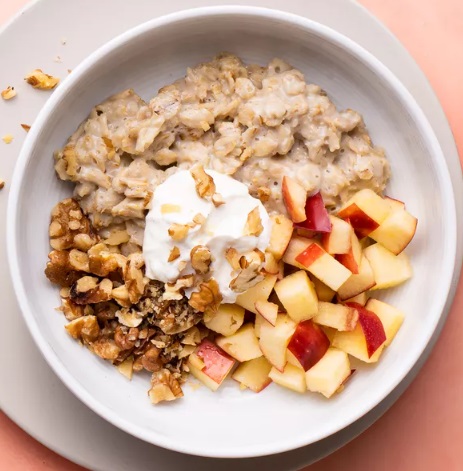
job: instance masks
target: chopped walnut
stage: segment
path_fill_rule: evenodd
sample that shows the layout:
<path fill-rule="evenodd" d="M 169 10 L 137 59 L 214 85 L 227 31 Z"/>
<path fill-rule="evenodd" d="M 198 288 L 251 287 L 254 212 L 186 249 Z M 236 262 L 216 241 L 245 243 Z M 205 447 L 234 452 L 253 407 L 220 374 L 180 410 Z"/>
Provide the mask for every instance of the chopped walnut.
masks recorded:
<path fill-rule="evenodd" d="M 240 257 L 239 262 L 240 269 L 237 276 L 230 282 L 230 287 L 234 292 L 242 293 L 263 279 L 263 276 L 261 272 L 262 265 L 265 260 L 265 254 L 256 249 L 247 253 Z"/>
<path fill-rule="evenodd" d="M 192 224 L 190 224 L 190 227 L 193 228 L 198 225 L 203 225 L 206 221 L 206 217 L 200 213 L 198 213 L 193 217 Z"/>
<path fill-rule="evenodd" d="M 110 300 L 111 298 L 113 284 L 111 280 L 107 279 L 103 279 L 100 283 L 97 277 L 84 276 L 72 285 L 70 292 L 70 299 L 77 304 L 93 304 Z"/>
<path fill-rule="evenodd" d="M 198 245 L 198 246 L 193 247 L 190 253 L 191 263 L 194 270 L 199 274 L 206 274 L 209 270 L 210 265 L 212 261 L 211 251 L 205 246 Z"/>
<path fill-rule="evenodd" d="M 259 199 L 262 203 L 265 203 L 269 201 L 271 195 L 271 191 L 268 187 L 264 187 L 262 186 L 257 188 L 257 195 Z"/>
<path fill-rule="evenodd" d="M 31 128 L 31 126 L 27 124 L 22 123 L 20 124 L 23 129 L 27 132 L 29 132 L 29 131 Z"/>
<path fill-rule="evenodd" d="M 72 268 L 68 251 L 60 250 L 54 250 L 48 254 L 49 260 L 44 273 L 51 282 L 60 286 L 61 287 L 71 287 L 83 274 Z"/>
<path fill-rule="evenodd" d="M 12 86 L 8 86 L 6 89 L 2 90 L 1 95 L 4 100 L 9 100 L 15 97 L 17 94 L 16 90 Z"/>
<path fill-rule="evenodd" d="M 59 83 L 60 79 L 44 73 L 41 69 L 36 69 L 28 74 L 25 78 L 26 82 L 31 85 L 35 88 L 43 90 L 47 90 L 54 89 Z"/>
<path fill-rule="evenodd" d="M 168 232 L 169 235 L 173 240 L 178 241 L 183 240 L 187 235 L 190 227 L 187 225 L 185 225 L 174 223 L 169 227 Z"/>
<path fill-rule="evenodd" d="M 96 316 L 88 315 L 73 320 L 68 324 L 65 327 L 67 331 L 73 338 L 85 341 L 86 342 L 93 342 L 98 338 L 100 331 Z"/>
<path fill-rule="evenodd" d="M 177 279 L 175 283 L 166 283 L 165 287 L 165 291 L 163 297 L 164 300 L 181 300 L 184 296 L 184 289 L 192 287 L 194 282 L 194 278 L 193 275 L 186 275 Z"/>
<path fill-rule="evenodd" d="M 219 287 L 216 281 L 212 278 L 206 282 L 200 283 L 198 292 L 193 292 L 190 298 L 189 303 L 193 308 L 201 312 L 215 312 L 218 308 L 222 300 L 222 296 L 220 292 Z"/>
<path fill-rule="evenodd" d="M 161 370 L 163 365 L 161 359 L 159 358 L 161 351 L 153 345 L 147 349 L 141 358 L 142 365 L 144 369 L 151 372 L 155 372 Z"/>
<path fill-rule="evenodd" d="M 212 177 L 206 173 L 202 165 L 195 165 L 190 171 L 191 174 L 195 182 L 196 192 L 201 198 L 212 197 L 216 191 L 215 183 Z"/>
<path fill-rule="evenodd" d="M 260 216 L 259 207 L 256 207 L 249 213 L 246 222 L 243 233 L 244 236 L 258 236 L 262 233 L 263 229 L 262 221 Z"/>
<path fill-rule="evenodd" d="M 131 380 L 133 375 L 133 371 L 134 357 L 130 356 L 127 358 L 121 363 L 117 366 L 118 371 L 124 376 L 128 379 Z"/>
<path fill-rule="evenodd" d="M 183 337 L 181 341 L 182 344 L 186 345 L 195 346 L 201 343 L 202 338 L 201 333 L 197 326 L 193 326 L 185 332 L 184 331 Z"/>
<path fill-rule="evenodd" d="M 120 351 L 119 347 L 116 344 L 114 340 L 105 338 L 100 338 L 91 344 L 91 348 L 95 354 L 99 356 L 104 359 L 115 361 L 119 355 Z"/>
<path fill-rule="evenodd" d="M 124 327 L 118 325 L 115 330 L 114 336 L 114 340 L 117 346 L 123 351 L 128 350 L 132 350 L 135 346 L 138 339 L 139 333 L 139 328 L 132 328 L 128 329 Z"/>
<path fill-rule="evenodd" d="M 124 285 L 120 286 L 115 288 L 114 287 L 111 293 L 111 297 L 118 302 L 121 306 L 126 307 L 126 308 L 131 307 L 132 304 L 130 300 L 128 288 Z"/>
<path fill-rule="evenodd" d="M 88 255 L 84 252 L 80 251 L 76 249 L 72 249 L 69 253 L 69 263 L 72 269 L 78 271 L 89 272 L 89 259 Z"/>
<path fill-rule="evenodd" d="M 183 396 L 183 392 L 177 379 L 175 379 L 170 371 L 166 369 L 153 373 L 151 380 L 151 388 L 148 393 L 151 401 L 154 404 L 164 401 L 172 401 Z"/>
<path fill-rule="evenodd" d="M 214 193 L 212 197 L 212 201 L 215 207 L 218 207 L 226 203 L 225 202 L 225 201 L 221 194 L 217 193 Z"/>
<path fill-rule="evenodd" d="M 231 247 L 227 249 L 225 253 L 225 257 L 228 262 L 234 271 L 235 270 L 239 270 L 240 268 L 240 264 L 239 262 L 241 257 L 239 253 L 235 248 Z"/>
<path fill-rule="evenodd" d="M 129 294 L 129 298 L 132 303 L 137 303 L 140 299 L 144 292 L 147 280 L 144 276 L 142 269 L 144 265 L 144 260 L 142 254 L 138 253 L 134 253 L 127 257 L 127 262 L 123 271 L 123 278 Z"/>
<path fill-rule="evenodd" d="M 13 135 L 9 134 L 2 136 L 2 140 L 3 140 L 5 144 L 10 144 L 13 140 L 14 139 Z"/>
<path fill-rule="evenodd" d="M 69 198 L 62 201 L 53 208 L 51 216 L 51 222 L 49 228 L 50 244 L 54 250 L 63 250 L 75 248 L 82 250 L 90 244 L 93 245 L 97 243 L 98 237 L 95 233 L 88 218 L 83 213 L 78 203 L 73 199 Z M 84 238 L 77 236 L 87 236 Z"/>
<path fill-rule="evenodd" d="M 143 316 L 138 312 L 132 309 L 124 308 L 116 312 L 116 316 L 119 322 L 123 325 L 127 327 L 137 327 L 141 324 L 143 320 Z"/>
<path fill-rule="evenodd" d="M 174 246 L 171 251 L 168 258 L 168 262 L 171 262 L 175 260 L 180 257 L 180 251 L 178 247 L 176 246 Z"/>
<path fill-rule="evenodd" d="M 124 243 L 129 242 L 130 238 L 130 237 L 126 230 L 122 230 L 118 231 L 112 232 L 108 238 L 104 240 L 105 245 L 117 246 Z"/>
<path fill-rule="evenodd" d="M 65 316 L 67 320 L 72 321 L 81 317 L 93 315 L 94 311 L 92 307 L 88 305 L 78 305 L 69 299 L 62 299 L 62 304 L 59 310 L 61 310 Z"/>
<path fill-rule="evenodd" d="M 88 250 L 89 266 L 89 271 L 96 275 L 105 277 L 119 269 L 123 270 L 127 264 L 127 259 L 123 255 L 110 252 L 104 243 L 97 243 Z"/>

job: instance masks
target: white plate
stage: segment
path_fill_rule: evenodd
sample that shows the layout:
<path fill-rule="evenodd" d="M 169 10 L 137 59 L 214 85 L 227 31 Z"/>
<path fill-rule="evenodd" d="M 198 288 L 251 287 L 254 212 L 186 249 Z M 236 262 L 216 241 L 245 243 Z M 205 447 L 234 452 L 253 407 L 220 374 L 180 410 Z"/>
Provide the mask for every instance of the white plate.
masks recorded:
<path fill-rule="evenodd" d="M 195 465 L 199 469 L 204 469 L 208 465 L 212 467 L 219 466 L 216 461 L 198 459 L 175 454 L 149 446 L 123 434 L 94 416 L 71 396 L 66 390 L 59 394 L 50 392 L 52 388 L 64 389 L 48 371 L 45 366 L 39 367 L 42 363 L 41 358 L 36 358 L 33 363 L 21 362 L 23 370 L 18 370 L 17 365 L 2 365 L 2 369 L 12 368 L 4 373 L 3 378 L 15 378 L 7 392 L 2 390 L 1 403 L 5 411 L 43 441 L 55 443 L 59 452 L 79 462 L 83 455 L 88 461 L 82 463 L 94 469 L 122 469 L 130 463 L 133 467 L 137 462 L 137 469 L 143 469 L 155 459 L 158 464 L 165 458 L 165 469 L 185 468 L 187 461 L 190 468 Z M 127 12 L 132 8 L 125 8 L 120 17 L 122 23 L 117 30 L 114 23 L 103 26 L 101 22 L 95 20 L 95 30 L 95 34 L 91 34 L 88 28 L 84 37 L 79 34 L 78 21 L 80 11 L 87 11 L 82 1 L 74 8 L 71 4 L 61 8 L 58 1 L 44 0 L 27 12 L 17 24 L 22 23 L 29 31 L 40 24 L 41 36 L 46 47 L 42 48 L 41 44 L 23 51 L 11 50 L 10 44 L 15 44 L 14 36 L 23 34 L 20 28 L 15 26 L 3 33 L 3 40 L 0 44 L 0 57 L 3 64 L 12 64 L 5 68 L 6 79 L 12 83 L 20 83 L 22 77 L 29 68 L 42 67 L 53 73 L 65 73 L 66 67 L 71 67 L 97 45 L 126 28 L 153 16 L 154 7 L 146 2 L 139 1 L 138 6 L 137 17 L 132 19 Z M 276 469 L 289 469 L 308 463 L 333 447 L 337 447 L 363 428 L 357 423 L 354 428 L 343 432 L 329 442 L 278 457 L 262 460 L 262 467 L 269 470 L 270 460 Z M 19 122 L 29 122 L 43 101 L 43 94 L 38 94 L 19 86 L 20 95 L 15 103 L 8 103 L 8 121 L 4 120 L 0 121 L 0 129 L 2 133 L 14 131 L 8 125 L 17 129 L 14 134 L 22 132 L 18 125 Z M 441 142 L 454 170 L 452 173 L 458 182 L 459 165 L 453 142 L 450 138 L 448 127 L 438 106 L 425 81 L 414 79 L 415 93 L 419 82 L 423 84 L 423 91 L 428 99 L 428 116 L 433 119 L 436 132 L 442 131 Z M 347 3 L 330 1 L 323 4 L 314 2 L 311 12 L 311 18 L 327 23 L 348 35 L 350 25 L 329 23 L 330 9 L 337 5 L 336 18 L 346 20 L 349 11 L 356 11 L 357 18 L 363 18 L 373 30 L 378 29 L 378 25 L 367 18 L 364 13 Z M 52 393 L 54 398 L 54 409 L 53 416 L 60 420 L 44 420 L 42 413 L 52 415 L 50 409 L 42 406 L 40 412 L 34 408 L 28 409 L 27 392 L 24 386 L 26 380 L 42 384 L 46 383 L 47 388 L 37 389 L 40 393 L 44 392 L 44 399 Z M 19 328 L 15 340 L 15 351 L 27 352 L 27 359 L 37 357 L 29 344 L 30 340 L 22 325 L 14 316 L 14 321 L 8 320 L 10 326 Z M 40 19 L 49 17 L 52 11 L 61 31 L 51 28 L 44 28 Z M 371 47 L 372 30 L 367 27 L 360 28 L 351 26 L 357 31 L 362 30 L 361 36 L 368 35 L 370 40 L 366 45 Z M 65 62 L 63 64 L 53 63 L 53 59 L 56 54 L 60 54 Z M 13 153 L 18 151 L 18 139 L 7 150 Z M 8 179 L 10 168 L 1 168 L 1 176 Z M 9 286 L 2 285 L 3 299 L 7 298 Z M 405 55 L 404 62 L 411 70 L 415 67 Z M 86 432 L 78 438 L 72 434 L 79 429 Z M 256 465 L 256 461 L 247 460 L 242 467 Z M 417 78 L 415 68 L 415 76 L 401 77 L 404 82 Z M 67 37 L 67 46 L 60 45 L 60 37 Z M 265 6 L 278 7 L 278 2 L 265 2 Z M 93 13 L 92 18 L 98 18 L 98 14 L 95 10 L 96 4 L 92 3 Z M 17 343 L 19 339 L 23 340 L 30 350 Z M 402 63 L 396 73 L 403 72 L 406 67 Z M 396 60 L 401 58 L 399 49 L 394 52 Z M 101 41 L 89 41 L 95 39 L 97 32 L 101 35 Z M 303 13 L 295 3 L 293 12 Z M 77 46 L 77 37 L 79 37 L 79 49 L 73 50 L 72 45 Z M 108 2 L 99 0 L 98 7 L 106 8 L 101 4 Z M 353 38 L 362 43 L 362 38 L 354 35 Z M 89 454 L 88 444 L 92 445 L 93 453 Z M 157 12 L 166 13 L 166 4 L 162 12 L 158 6 Z M 1 345 L 9 350 L 13 350 L 11 345 Z M 0 209 L 0 216 L 4 215 L 3 205 Z M 119 465 L 109 462 L 113 457 Z M 112 0 L 110 6 L 114 8 L 116 0 Z M 108 454 L 98 451 L 111 450 Z M 379 57 L 387 63 L 387 57 Z M 26 395 L 22 401 L 19 394 Z M 305 2 L 306 9 L 311 2 Z M 385 40 L 392 40 L 385 34 Z M 184 7 L 179 2 L 175 6 Z M 13 382 L 19 383 L 15 389 Z M 370 422 L 375 416 L 370 414 Z M 85 51 L 82 46 L 89 46 Z M 341 13 L 340 8 L 347 10 Z M 82 428 L 75 426 L 80 423 Z M 87 448 L 84 453 L 82 447 Z M 171 460 L 175 459 L 175 466 Z"/>

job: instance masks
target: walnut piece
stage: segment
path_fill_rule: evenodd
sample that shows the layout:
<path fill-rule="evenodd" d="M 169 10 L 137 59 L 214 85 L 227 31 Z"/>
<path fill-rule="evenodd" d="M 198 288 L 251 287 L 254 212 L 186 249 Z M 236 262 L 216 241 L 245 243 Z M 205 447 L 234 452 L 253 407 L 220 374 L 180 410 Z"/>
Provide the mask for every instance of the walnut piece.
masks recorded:
<path fill-rule="evenodd" d="M 216 312 L 222 300 L 222 296 L 220 292 L 219 287 L 215 279 L 211 278 L 211 279 L 207 281 L 200 284 L 198 292 L 193 292 L 190 298 L 189 302 L 190 306 L 199 311 L 204 313 L 206 312 L 211 313 Z"/>
<path fill-rule="evenodd" d="M 74 199 L 68 198 L 57 204 L 53 209 L 51 215 L 51 220 L 49 228 L 50 244 L 54 250 L 63 250 L 75 248 L 80 250 L 87 251 L 89 247 L 97 243 L 98 237 L 95 233 L 88 218 L 83 213 L 78 203 Z"/>
<path fill-rule="evenodd" d="M 168 258 L 168 262 L 171 262 L 175 260 L 180 257 L 180 251 L 178 247 L 176 246 L 174 246 L 171 251 Z"/>
<path fill-rule="evenodd" d="M 177 379 L 175 379 L 170 371 L 166 369 L 153 373 L 151 380 L 151 389 L 147 392 L 153 405 L 163 401 L 172 401 L 183 396 L 183 392 Z"/>
<path fill-rule="evenodd" d="M 184 296 L 184 289 L 192 287 L 194 282 L 194 275 L 186 275 L 177 279 L 175 283 L 165 283 L 165 291 L 163 295 L 163 299 L 167 301 L 172 300 L 181 300 Z"/>
<path fill-rule="evenodd" d="M 262 186 L 257 189 L 257 195 L 259 199 L 262 203 L 268 202 L 270 198 L 271 194 L 271 190 L 267 187 L 264 187 Z"/>
<path fill-rule="evenodd" d="M 195 165 L 190 171 L 191 174 L 195 182 L 196 192 L 201 198 L 212 197 L 216 191 L 215 183 L 212 177 L 206 173 L 202 165 Z"/>
<path fill-rule="evenodd" d="M 263 279 L 263 275 L 261 272 L 262 265 L 265 260 L 265 254 L 259 250 L 257 249 L 245 254 L 239 258 L 239 263 L 240 269 L 237 275 L 230 283 L 230 287 L 234 292 L 242 293 Z"/>
<path fill-rule="evenodd" d="M 51 282 L 60 286 L 61 287 L 71 287 L 83 274 L 72 268 L 68 251 L 60 250 L 54 250 L 48 254 L 49 259 L 44 273 Z"/>
<path fill-rule="evenodd" d="M 27 124 L 22 123 L 20 124 L 23 129 L 27 132 L 29 132 L 29 131 L 31 128 L 31 126 Z"/>
<path fill-rule="evenodd" d="M 2 141 L 3 140 L 5 144 L 9 144 L 13 141 L 14 137 L 12 134 L 7 134 L 2 137 Z"/>
<path fill-rule="evenodd" d="M 117 359 L 120 353 L 120 350 L 113 339 L 101 338 L 91 344 L 90 346 L 94 353 L 104 359 L 113 361 Z"/>
<path fill-rule="evenodd" d="M 127 327 L 133 327 L 131 328 L 137 327 L 141 324 L 143 320 L 143 316 L 138 312 L 132 309 L 124 308 L 116 312 L 116 316 L 120 324 Z"/>
<path fill-rule="evenodd" d="M 78 305 L 69 299 L 62 299 L 62 304 L 60 308 L 67 320 L 72 321 L 81 317 L 93 315 L 94 311 L 92 307 L 88 305 Z"/>
<path fill-rule="evenodd" d="M 59 83 L 60 79 L 44 73 L 41 69 L 36 69 L 28 74 L 25 78 L 26 82 L 31 85 L 35 88 L 43 90 L 47 90 L 54 89 Z"/>
<path fill-rule="evenodd" d="M 111 280 L 105 279 L 99 282 L 98 278 L 89 276 L 80 277 L 71 287 L 70 294 L 70 299 L 77 304 L 81 305 L 84 304 L 93 304 L 110 300 L 112 292 L 113 284 Z"/>
<path fill-rule="evenodd" d="M 187 235 L 190 228 L 188 225 L 185 225 L 174 223 L 169 227 L 168 232 L 169 235 L 173 240 L 178 241 L 183 240 Z"/>
<path fill-rule="evenodd" d="M 263 229 L 262 221 L 260 216 L 259 207 L 256 207 L 249 213 L 246 222 L 243 233 L 244 236 L 258 236 L 262 233 Z"/>
<path fill-rule="evenodd" d="M 12 86 L 8 86 L 6 89 L 2 90 L 1 95 L 4 100 L 9 100 L 15 97 L 17 94 L 16 90 Z"/>
<path fill-rule="evenodd" d="M 231 247 L 226 250 L 225 255 L 226 259 L 232 268 L 233 270 L 237 270 L 241 269 L 239 261 L 240 259 L 240 255 L 236 249 L 232 247 Z"/>
<path fill-rule="evenodd" d="M 214 193 L 212 197 L 212 201 L 215 207 L 218 207 L 226 203 L 224 199 L 220 193 Z"/>
<path fill-rule="evenodd" d="M 209 270 L 210 265 L 212 261 L 211 251 L 205 246 L 199 245 L 194 247 L 193 247 L 190 253 L 191 264 L 196 273 L 201 274 L 206 274 Z"/>
<path fill-rule="evenodd" d="M 88 315 L 90 316 L 86 316 L 80 317 L 72 321 L 64 327 L 67 331 L 73 338 L 85 341 L 86 342 L 90 342 L 94 341 L 98 338 L 100 331 L 96 316 Z"/>

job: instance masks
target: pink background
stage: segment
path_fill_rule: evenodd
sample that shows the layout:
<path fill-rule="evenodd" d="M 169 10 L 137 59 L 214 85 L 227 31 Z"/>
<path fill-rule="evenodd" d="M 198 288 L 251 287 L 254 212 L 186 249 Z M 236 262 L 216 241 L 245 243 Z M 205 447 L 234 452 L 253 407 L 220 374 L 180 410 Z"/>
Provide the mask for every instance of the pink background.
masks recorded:
<path fill-rule="evenodd" d="M 394 406 L 370 429 L 342 449 L 317 464 L 308 467 L 303 471 L 367 471 L 408 471 L 412 470 L 429 471 L 441 470 L 456 471 L 463 469 L 463 448 L 461 444 L 463 433 L 463 343 L 460 338 L 463 327 L 463 282 L 462 278 L 453 308 L 443 332 L 430 358 L 412 385 Z M 361 0 L 362 4 L 383 21 L 408 49 L 427 75 L 441 102 L 451 124 L 463 163 L 463 1 L 456 0 Z M 11 471 L 80 471 L 84 469 L 60 457 L 37 442 L 0 412 L 0 469 Z M 1 1 L 0 24 L 4 23 L 17 10 L 27 2 L 26 0 Z"/>

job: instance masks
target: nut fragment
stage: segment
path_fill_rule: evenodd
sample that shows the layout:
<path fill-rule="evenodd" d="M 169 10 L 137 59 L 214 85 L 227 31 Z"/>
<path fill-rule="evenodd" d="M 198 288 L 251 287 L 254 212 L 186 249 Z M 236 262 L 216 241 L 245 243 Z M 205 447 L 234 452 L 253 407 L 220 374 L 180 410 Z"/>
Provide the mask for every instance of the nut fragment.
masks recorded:
<path fill-rule="evenodd" d="M 206 217 L 200 213 L 197 213 L 193 218 L 192 222 L 194 223 L 189 225 L 191 226 L 189 227 L 194 227 L 197 225 L 203 225 L 206 221 Z"/>
<path fill-rule="evenodd" d="M 194 270 L 199 274 L 206 274 L 209 270 L 210 265 L 212 261 L 211 254 L 210 250 L 205 246 L 199 245 L 194 247 L 193 247 L 190 253 L 191 263 Z"/>
<path fill-rule="evenodd" d="M 177 279 L 175 283 L 165 283 L 165 291 L 163 295 L 163 300 L 181 300 L 184 295 L 184 289 L 192 287 L 194 282 L 194 278 L 193 275 L 187 275 L 181 277 Z"/>
<path fill-rule="evenodd" d="M 168 262 L 171 262 L 175 260 L 180 257 L 180 251 L 178 247 L 176 246 L 174 246 L 171 251 L 168 258 Z"/>
<path fill-rule="evenodd" d="M 261 272 L 262 265 L 265 260 L 265 254 L 256 249 L 247 253 L 240 257 L 239 262 L 240 269 L 237 276 L 230 282 L 230 287 L 234 292 L 242 293 L 263 279 L 263 276 Z"/>
<path fill-rule="evenodd" d="M 151 402 L 154 404 L 164 401 L 172 401 L 183 396 L 183 392 L 177 379 L 175 379 L 170 371 L 166 369 L 153 373 L 151 380 L 151 388 L 148 392 Z"/>
<path fill-rule="evenodd" d="M 41 69 L 36 69 L 28 74 L 25 78 L 26 82 L 31 85 L 35 88 L 43 90 L 48 90 L 52 89 L 56 87 L 60 80 L 60 79 L 44 73 Z"/>
<path fill-rule="evenodd" d="M 260 216 L 259 207 L 256 207 L 249 213 L 246 222 L 244 229 L 243 236 L 258 236 L 262 233 L 263 229 L 262 221 Z"/>
<path fill-rule="evenodd" d="M 257 189 L 257 195 L 259 199 L 262 203 L 269 201 L 271 195 L 271 191 L 268 187 L 264 187 L 262 186 Z"/>
<path fill-rule="evenodd" d="M 67 320 L 72 321 L 81 317 L 93 315 L 93 307 L 89 306 L 78 305 L 69 299 L 62 299 L 62 304 L 60 308 Z"/>
<path fill-rule="evenodd" d="M 153 345 L 143 354 L 142 358 L 142 362 L 143 368 L 150 372 L 154 372 L 158 371 L 162 369 L 162 362 L 159 356 L 161 352 L 158 348 Z"/>
<path fill-rule="evenodd" d="M 197 193 L 201 198 L 212 197 L 216 191 L 215 183 L 212 177 L 206 173 L 202 165 L 195 165 L 190 171 L 191 174 L 194 180 Z"/>
<path fill-rule="evenodd" d="M 179 241 L 184 239 L 187 235 L 190 227 L 187 225 L 185 225 L 174 223 L 169 227 L 168 232 L 169 236 L 174 240 Z"/>
<path fill-rule="evenodd" d="M 231 266 L 233 270 L 237 270 L 240 269 L 240 262 L 239 264 L 240 259 L 240 255 L 236 249 L 232 247 L 231 247 L 226 250 L 225 255 L 226 259 Z"/>
<path fill-rule="evenodd" d="M 21 127 L 27 132 L 31 129 L 31 126 L 27 124 L 21 123 Z"/>
<path fill-rule="evenodd" d="M 134 357 L 130 356 L 127 358 L 121 363 L 117 366 L 118 371 L 124 376 L 128 379 L 131 380 L 133 375 L 133 371 Z"/>
<path fill-rule="evenodd" d="M 215 207 L 218 207 L 226 203 L 224 199 L 220 193 L 214 193 L 212 197 L 212 201 Z"/>
<path fill-rule="evenodd" d="M 191 296 L 189 301 L 189 305 L 195 309 L 200 312 L 205 312 L 212 313 L 216 312 L 222 300 L 222 296 L 220 292 L 219 287 L 215 279 L 212 278 L 206 282 L 201 283 L 199 286 L 199 292 L 193 292 Z"/>
<path fill-rule="evenodd" d="M 77 304 L 93 304 L 110 300 L 112 292 L 113 284 L 111 280 L 105 279 L 98 283 L 98 278 L 88 276 L 84 276 L 72 285 L 70 292 L 70 299 Z"/>
<path fill-rule="evenodd" d="M 2 136 L 2 140 L 3 140 L 5 144 L 9 144 L 13 141 L 14 137 L 13 135 L 9 134 Z"/>
<path fill-rule="evenodd" d="M 123 325 L 127 327 L 137 327 L 141 324 L 143 320 L 143 316 L 138 312 L 133 309 L 124 308 L 116 312 L 116 316 L 119 322 Z"/>
<path fill-rule="evenodd" d="M 91 342 L 97 339 L 100 331 L 96 316 L 89 315 L 77 318 L 65 326 L 65 328 L 70 335 L 76 339 L 80 339 L 86 342 Z"/>
<path fill-rule="evenodd" d="M 91 344 L 91 348 L 95 354 L 106 360 L 116 360 L 120 353 L 120 349 L 112 339 L 101 338 Z"/>
<path fill-rule="evenodd" d="M 60 250 L 54 250 L 48 254 L 49 260 L 44 273 L 51 282 L 60 286 L 61 287 L 70 287 L 83 275 L 72 268 L 69 258 L 69 252 Z"/>
<path fill-rule="evenodd" d="M 9 86 L 1 92 L 1 95 L 4 100 L 9 100 L 13 98 L 17 95 L 17 93 L 14 88 L 15 87 Z"/>
<path fill-rule="evenodd" d="M 5 181 L 1 179 L 0 180 L 0 190 L 4 188 L 5 186 Z"/>

